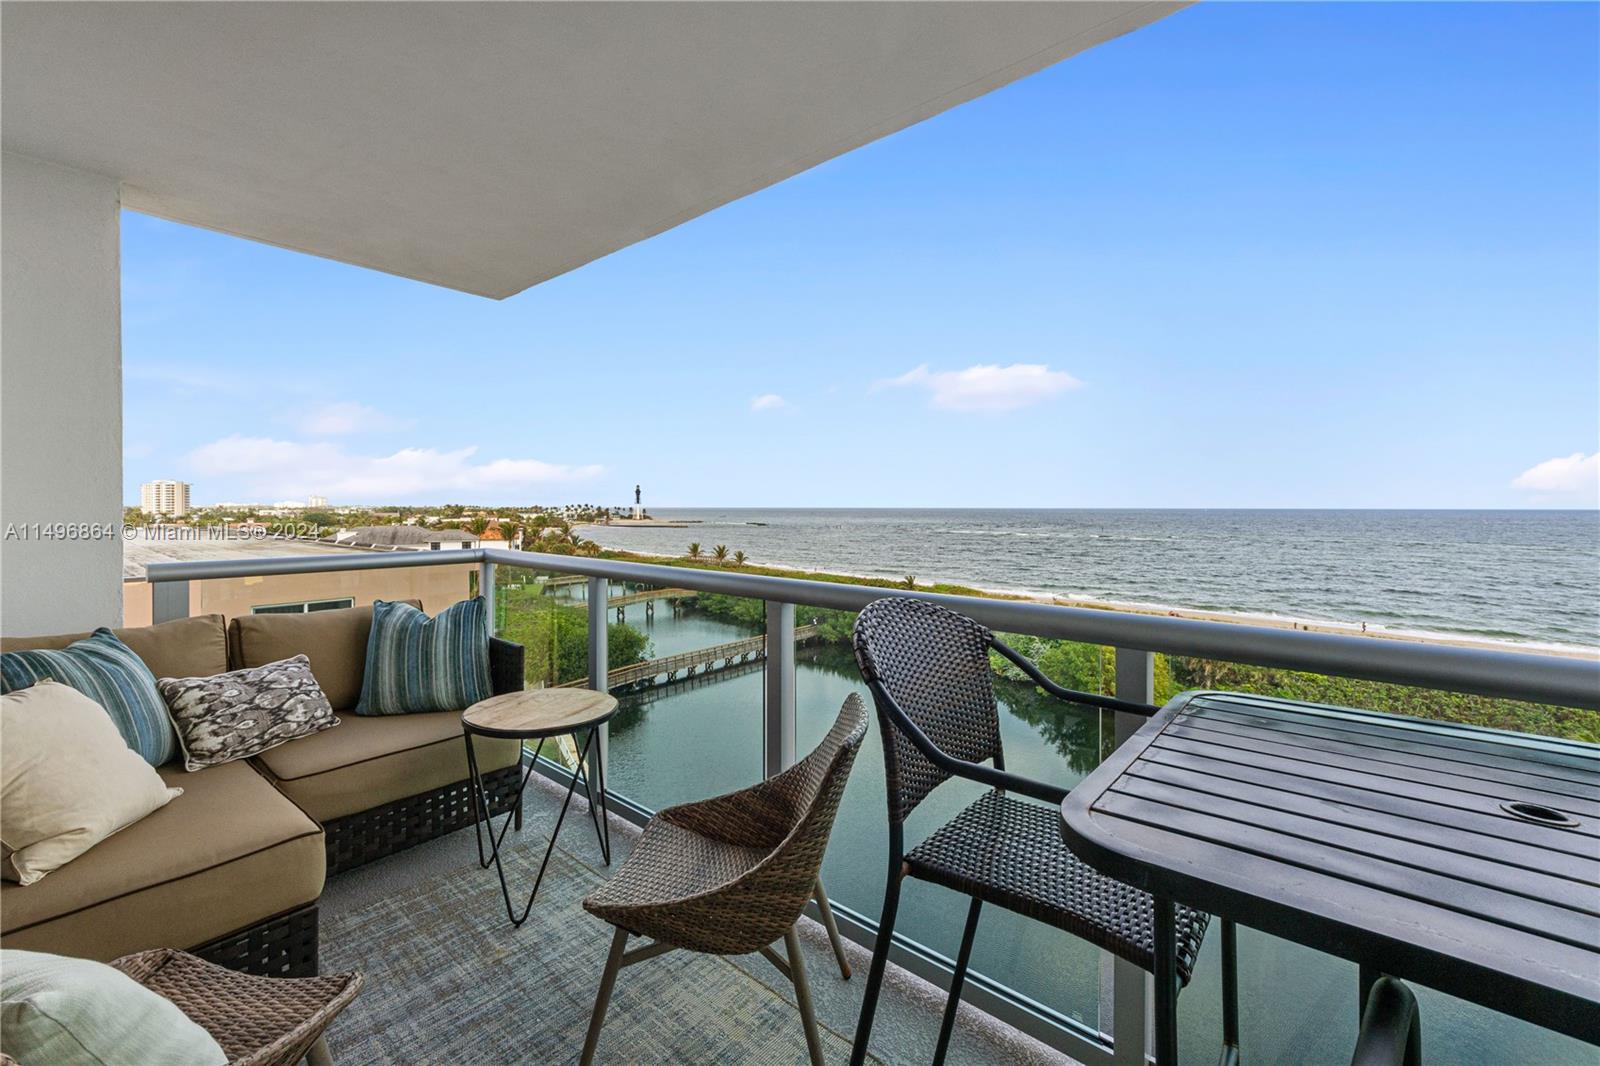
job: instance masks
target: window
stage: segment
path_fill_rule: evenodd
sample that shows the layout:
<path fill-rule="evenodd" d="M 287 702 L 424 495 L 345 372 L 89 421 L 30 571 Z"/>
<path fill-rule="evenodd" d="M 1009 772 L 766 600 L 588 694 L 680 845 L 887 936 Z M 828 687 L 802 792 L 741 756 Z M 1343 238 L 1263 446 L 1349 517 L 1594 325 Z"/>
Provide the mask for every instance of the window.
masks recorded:
<path fill-rule="evenodd" d="M 272 605 L 252 606 L 251 614 L 279 614 L 306 613 L 349 608 L 353 607 L 353 598 L 341 598 Z"/>

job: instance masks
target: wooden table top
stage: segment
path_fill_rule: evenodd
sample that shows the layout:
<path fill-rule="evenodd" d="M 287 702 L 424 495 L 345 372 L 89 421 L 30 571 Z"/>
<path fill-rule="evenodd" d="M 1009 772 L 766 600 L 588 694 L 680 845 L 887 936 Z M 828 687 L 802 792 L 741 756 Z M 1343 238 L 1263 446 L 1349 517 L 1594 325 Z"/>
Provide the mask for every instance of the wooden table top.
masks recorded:
<path fill-rule="evenodd" d="M 479 702 L 463 713 L 463 725 L 474 733 L 496 736 L 529 738 L 562 734 L 603 723 L 615 713 L 619 703 L 611 695 L 584 688 L 546 688 L 507 693 Z"/>
<path fill-rule="evenodd" d="M 1398 716 L 1229 693 L 1194 693 L 1176 698 L 1075 789 L 1062 804 L 1062 833 L 1071 850 L 1102 872 L 1165 897 L 1600 1044 L 1600 746 Z"/>

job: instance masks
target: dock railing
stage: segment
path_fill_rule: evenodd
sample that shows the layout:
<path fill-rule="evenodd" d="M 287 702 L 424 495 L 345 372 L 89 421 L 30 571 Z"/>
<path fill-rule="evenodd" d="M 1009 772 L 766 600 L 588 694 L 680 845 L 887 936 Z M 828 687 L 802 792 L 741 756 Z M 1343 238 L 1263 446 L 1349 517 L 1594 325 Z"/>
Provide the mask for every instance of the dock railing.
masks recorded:
<path fill-rule="evenodd" d="M 763 770 L 770 777 L 796 760 L 796 606 L 856 611 L 887 595 L 904 595 L 939 603 L 1000 631 L 1114 647 L 1116 695 L 1131 702 L 1154 703 L 1154 654 L 1163 653 L 1576 708 L 1600 709 L 1600 660 L 1333 634 L 1056 605 L 1032 601 L 976 597 L 666 565 L 487 548 L 444 551 L 153 563 L 148 566 L 155 623 L 188 616 L 190 581 L 478 563 L 480 590 L 492 600 L 498 564 L 587 579 L 589 685 L 608 689 L 608 584 L 614 581 L 764 600 L 766 607 L 766 654 L 764 659 Z M 1142 1063 L 1146 1024 L 1146 974 L 1136 966 L 1105 956 L 1100 1017 L 1113 1020 L 1109 1034 L 1072 1022 L 991 982 L 969 980 L 963 997 L 980 1008 L 1089 1064 Z M 937 984 L 948 982 L 949 960 L 898 935 L 890 959 Z M 834 902 L 846 935 L 871 946 L 875 922 Z M 1118 744 L 1138 728 L 1144 719 L 1119 712 L 1115 728 Z M 638 822 L 650 813 L 622 796 L 615 812 Z M 608 741 L 603 729 L 599 741 L 603 753 Z"/>

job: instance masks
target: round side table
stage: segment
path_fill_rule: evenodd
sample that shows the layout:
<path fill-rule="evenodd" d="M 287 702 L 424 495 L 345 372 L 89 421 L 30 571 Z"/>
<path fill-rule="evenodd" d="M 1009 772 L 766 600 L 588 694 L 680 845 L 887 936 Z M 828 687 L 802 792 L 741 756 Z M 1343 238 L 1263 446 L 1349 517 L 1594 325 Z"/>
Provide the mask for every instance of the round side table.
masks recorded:
<path fill-rule="evenodd" d="M 608 694 L 580 688 L 552 688 L 505 693 L 475 704 L 463 713 L 462 725 L 474 797 L 480 817 L 475 819 L 480 867 L 496 866 L 508 917 L 514 927 L 520 926 L 528 917 L 554 849 L 559 830 L 580 779 L 584 785 L 604 862 L 610 864 L 609 828 L 606 817 L 605 779 L 600 746 L 595 742 L 600 726 L 611 718 L 618 708 L 617 700 Z M 579 754 L 568 790 L 529 896 L 520 916 L 515 912 L 501 857 L 501 843 L 520 806 L 522 794 L 536 768 L 545 740 L 570 733 Z M 517 793 L 516 801 L 497 832 L 488 813 L 489 803 L 475 755 L 474 737 L 538 741 Z M 483 823 L 488 823 L 489 856 L 485 858 Z M 594 757 L 592 784 L 586 768 L 592 749 Z"/>

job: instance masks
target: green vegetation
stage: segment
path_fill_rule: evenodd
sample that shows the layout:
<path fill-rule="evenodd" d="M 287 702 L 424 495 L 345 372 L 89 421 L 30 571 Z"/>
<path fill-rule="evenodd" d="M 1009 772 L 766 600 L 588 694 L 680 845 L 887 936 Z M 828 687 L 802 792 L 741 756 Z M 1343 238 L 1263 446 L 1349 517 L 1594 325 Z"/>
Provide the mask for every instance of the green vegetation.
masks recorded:
<path fill-rule="evenodd" d="M 1600 712 L 1547 706 L 1533 703 L 1252 665 L 1156 654 L 1154 665 L 1156 703 L 1164 703 L 1179 692 L 1192 689 L 1215 689 L 1253 693 L 1316 703 L 1340 705 L 1494 728 L 1600 743 Z M 1045 675 L 1065 687 L 1115 695 L 1114 651 L 1103 646 L 1007 634 L 1001 638 L 1034 661 Z M 998 674 L 1015 679 L 1022 673 L 997 655 L 992 657 Z"/>
<path fill-rule="evenodd" d="M 1158 654 L 1154 658 L 1155 701 L 1160 705 L 1185 689 L 1219 689 L 1397 713 L 1438 720 L 1600 743 L 1600 712 L 1242 664 Z M 1047 677 L 1070 689 L 1115 695 L 1115 650 L 1105 646 L 1016 634 L 1001 634 L 1001 639 L 1038 665 Z M 765 607 L 761 600 L 703 593 L 694 602 L 694 608 L 760 633 L 765 627 Z M 799 606 L 796 625 L 817 624 L 817 640 L 848 649 L 856 613 Z M 1077 720 L 1056 720 L 1048 706 L 1040 706 L 1033 717 L 1019 709 L 1019 714 L 1043 731 L 1065 753 L 1094 747 Z M 997 677 L 1024 691 L 1023 672 L 996 654 L 990 660 Z M 1029 701 L 1016 694 L 1007 696 L 1014 709 L 1029 707 Z"/>
<path fill-rule="evenodd" d="M 562 603 L 542 594 L 542 589 L 536 583 L 502 585 L 501 580 L 496 581 L 497 636 L 523 645 L 525 652 L 525 680 L 530 684 L 555 685 L 588 677 L 589 669 L 587 643 L 587 607 Z M 624 623 L 610 623 L 607 628 L 610 668 L 650 659 L 652 653 L 649 637 Z"/>

